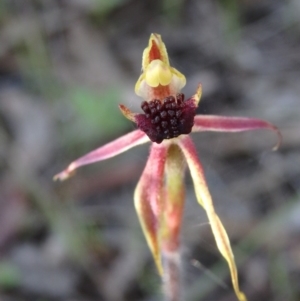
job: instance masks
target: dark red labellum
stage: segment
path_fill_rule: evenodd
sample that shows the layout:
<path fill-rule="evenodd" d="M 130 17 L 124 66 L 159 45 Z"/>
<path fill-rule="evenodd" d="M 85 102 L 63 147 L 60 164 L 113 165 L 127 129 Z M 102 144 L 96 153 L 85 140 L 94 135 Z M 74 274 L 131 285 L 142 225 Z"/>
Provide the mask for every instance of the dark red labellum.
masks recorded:
<path fill-rule="evenodd" d="M 148 102 L 142 102 L 141 107 L 145 114 L 137 114 L 135 117 L 137 125 L 140 129 L 146 133 L 152 142 L 161 143 L 165 139 L 169 139 L 177 137 L 182 134 L 189 134 L 191 131 L 194 123 L 194 119 L 196 108 L 194 100 L 191 98 L 185 101 L 183 93 L 179 93 L 176 97 L 172 96 L 167 97 L 162 101 L 155 99 Z"/>

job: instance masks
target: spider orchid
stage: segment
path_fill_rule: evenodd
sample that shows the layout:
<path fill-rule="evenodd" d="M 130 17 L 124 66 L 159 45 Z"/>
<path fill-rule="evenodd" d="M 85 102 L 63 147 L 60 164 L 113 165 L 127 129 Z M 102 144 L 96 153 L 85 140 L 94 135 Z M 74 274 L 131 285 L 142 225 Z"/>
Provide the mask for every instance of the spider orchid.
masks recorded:
<path fill-rule="evenodd" d="M 247 300 L 244 294 L 239 288 L 238 275 L 233 253 L 228 236 L 222 223 L 214 208 L 213 202 L 204 175 L 203 168 L 197 156 L 197 152 L 189 134 L 193 132 L 211 131 L 220 132 L 237 132 L 260 129 L 269 129 L 275 131 L 279 137 L 277 148 L 281 140 L 281 134 L 275 126 L 263 120 L 251 118 L 208 115 L 194 115 L 203 91 L 200 84 L 195 94 L 186 100 L 180 90 L 185 86 L 186 80 L 184 75 L 170 65 L 166 48 L 159 34 L 151 34 L 148 45 L 143 53 L 142 64 L 142 73 L 137 82 L 135 88 L 136 94 L 145 100 L 141 103 L 142 113 L 133 113 L 123 105 L 119 106 L 124 116 L 137 125 L 137 129 L 81 157 L 73 162 L 53 179 L 66 180 L 78 167 L 111 158 L 143 143 L 152 142 L 149 157 L 134 194 L 134 204 L 149 247 L 152 253 L 159 273 L 162 277 L 166 296 L 168 300 L 181 300 L 180 291 L 180 233 L 185 195 L 184 178 L 186 166 L 189 168 L 193 182 L 196 198 L 207 214 L 218 249 L 227 262 L 229 267 L 233 288 L 239 301 Z"/>

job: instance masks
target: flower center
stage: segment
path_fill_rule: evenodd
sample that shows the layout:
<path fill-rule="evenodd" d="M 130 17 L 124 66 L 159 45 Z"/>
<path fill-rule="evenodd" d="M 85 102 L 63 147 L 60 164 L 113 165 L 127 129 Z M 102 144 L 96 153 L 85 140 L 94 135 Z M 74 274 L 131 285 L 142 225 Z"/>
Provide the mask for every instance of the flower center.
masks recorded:
<path fill-rule="evenodd" d="M 189 99 L 185 101 L 184 98 L 184 94 L 178 93 L 175 98 L 174 96 L 168 96 L 161 101 L 157 99 L 152 100 L 148 102 L 146 101 L 142 102 L 141 107 L 145 114 L 139 114 L 136 117 L 138 127 L 147 134 L 151 141 L 158 143 L 161 143 L 165 139 L 169 139 L 177 137 L 182 134 L 188 134 L 191 132 L 194 121 L 195 112 L 196 108 L 194 102 Z"/>

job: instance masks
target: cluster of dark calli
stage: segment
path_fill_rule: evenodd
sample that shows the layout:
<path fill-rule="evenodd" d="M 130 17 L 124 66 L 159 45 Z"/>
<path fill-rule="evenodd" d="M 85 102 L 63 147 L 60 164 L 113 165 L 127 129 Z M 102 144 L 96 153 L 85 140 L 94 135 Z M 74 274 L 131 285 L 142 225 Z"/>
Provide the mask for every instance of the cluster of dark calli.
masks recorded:
<path fill-rule="evenodd" d="M 194 122 L 195 108 L 194 102 L 190 99 L 186 101 L 184 99 L 184 94 L 178 93 L 175 98 L 174 96 L 168 96 L 162 101 L 155 99 L 148 102 L 146 101 L 142 102 L 141 107 L 145 114 L 138 114 L 137 118 L 137 124 L 139 128 L 147 134 L 151 141 L 158 143 L 161 143 L 165 139 L 169 139 L 177 137 L 182 134 L 188 134 L 190 133 Z"/>

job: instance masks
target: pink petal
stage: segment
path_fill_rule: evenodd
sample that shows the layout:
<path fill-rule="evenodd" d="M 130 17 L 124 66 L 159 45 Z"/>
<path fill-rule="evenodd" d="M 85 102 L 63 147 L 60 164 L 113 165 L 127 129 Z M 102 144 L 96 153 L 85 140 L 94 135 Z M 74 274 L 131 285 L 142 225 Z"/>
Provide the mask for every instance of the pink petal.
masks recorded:
<path fill-rule="evenodd" d="M 263 120 L 253 118 L 241 117 L 232 117 L 212 115 L 196 115 L 194 121 L 193 132 L 209 131 L 226 132 L 238 132 L 251 130 L 264 129 L 269 129 L 275 131 L 278 137 L 278 141 L 276 145 L 273 149 L 274 151 L 280 146 L 282 139 L 281 133 L 277 127 L 270 123 Z"/>
<path fill-rule="evenodd" d="M 243 292 L 240 291 L 238 279 L 238 275 L 233 253 L 231 247 L 229 239 L 225 229 L 218 215 L 216 214 L 213 203 L 204 175 L 203 169 L 201 164 L 197 157 L 196 150 L 192 141 L 189 136 L 187 136 L 177 141 L 186 159 L 188 166 L 190 170 L 198 203 L 204 208 L 207 214 L 212 230 L 214 236 L 219 250 L 222 255 L 226 260 L 228 264 L 231 276 L 231 278 L 234 290 L 239 300 L 240 301 L 247 301 L 246 297 Z"/>
<path fill-rule="evenodd" d="M 145 133 L 139 130 L 136 130 L 122 136 L 111 142 L 81 157 L 73 162 L 63 171 L 55 176 L 54 175 L 54 180 L 64 180 L 68 178 L 78 167 L 93 163 L 107 159 L 113 157 L 126 151 L 131 148 L 144 143 L 149 142 L 149 140 Z"/>
<path fill-rule="evenodd" d="M 164 177 L 164 170 L 167 153 L 167 146 L 164 144 L 152 144 L 150 155 L 142 175 L 134 193 L 134 204 L 146 239 L 155 261 L 157 267 L 160 274 L 162 274 L 162 266 L 161 262 L 159 241 L 158 234 L 163 197 L 162 197 Z"/>

